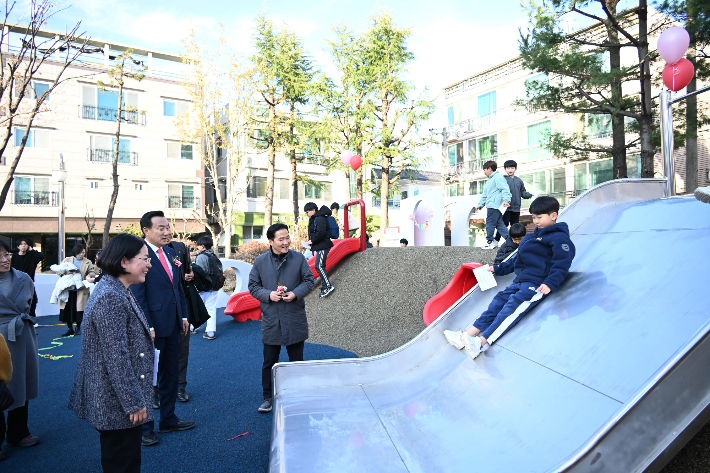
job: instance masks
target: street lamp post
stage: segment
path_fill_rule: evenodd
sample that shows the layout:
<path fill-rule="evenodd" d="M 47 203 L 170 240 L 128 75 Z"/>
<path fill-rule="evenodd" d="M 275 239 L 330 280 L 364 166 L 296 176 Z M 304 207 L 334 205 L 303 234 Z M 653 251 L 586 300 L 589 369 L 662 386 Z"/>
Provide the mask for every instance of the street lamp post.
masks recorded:
<path fill-rule="evenodd" d="M 60 152 L 60 158 L 59 169 L 52 172 L 53 180 L 57 181 L 59 185 L 58 200 L 59 211 L 58 220 L 58 261 L 59 263 L 64 259 L 65 247 L 64 249 L 65 233 L 65 216 L 64 193 L 64 184 L 67 178 L 67 172 L 64 168 L 63 154 Z"/>

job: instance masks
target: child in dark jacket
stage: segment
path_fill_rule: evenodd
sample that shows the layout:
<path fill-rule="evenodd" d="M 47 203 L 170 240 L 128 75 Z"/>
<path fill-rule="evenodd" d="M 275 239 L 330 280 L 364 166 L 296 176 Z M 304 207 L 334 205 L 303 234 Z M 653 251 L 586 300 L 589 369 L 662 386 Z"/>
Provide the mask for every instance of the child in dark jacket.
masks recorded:
<path fill-rule="evenodd" d="M 319 211 L 317 205 L 313 202 L 309 202 L 304 206 L 304 210 L 309 218 L 308 231 L 309 239 L 308 243 L 312 251 L 315 255 L 315 268 L 321 279 L 322 287 L 320 297 L 325 297 L 335 289 L 330 282 L 326 273 L 326 261 L 328 253 L 333 244 L 328 234 L 328 217 L 332 216 L 332 212 L 330 208 L 322 206 Z"/>
<path fill-rule="evenodd" d="M 516 223 L 510 226 L 509 237 L 499 249 L 495 258 L 494 263 L 495 265 L 502 263 L 507 256 L 517 250 L 520 243 L 526 234 L 527 233 L 525 228 L 521 223 Z"/>
<path fill-rule="evenodd" d="M 529 209 L 536 227 L 534 232 L 526 235 L 520 243 L 517 254 L 509 260 L 490 269 L 494 274 L 502 276 L 514 271 L 517 276 L 512 284 L 496 295 L 485 312 L 465 331 L 443 331 L 447 341 L 458 349 L 464 348 L 472 358 L 476 358 L 486 344 L 492 344 L 504 333 L 515 324 L 546 295 L 558 289 L 568 274 L 576 250 L 570 238 L 567 224 L 563 222 L 557 223 L 559 204 L 557 200 L 550 196 L 541 196 L 534 200 Z"/>

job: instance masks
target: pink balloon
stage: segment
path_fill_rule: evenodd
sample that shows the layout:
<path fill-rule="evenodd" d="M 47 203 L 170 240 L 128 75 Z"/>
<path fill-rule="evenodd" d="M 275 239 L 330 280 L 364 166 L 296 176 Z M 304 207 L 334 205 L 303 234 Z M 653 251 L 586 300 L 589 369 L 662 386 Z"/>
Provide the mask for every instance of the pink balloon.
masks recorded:
<path fill-rule="evenodd" d="M 353 157 L 353 153 L 349 150 L 343 150 L 341 153 L 341 160 L 345 166 L 349 165 L 352 157 Z"/>
<path fill-rule="evenodd" d="M 355 170 L 359 169 L 362 164 L 362 159 L 359 155 L 354 155 L 350 160 L 350 164 L 353 169 Z"/>
<path fill-rule="evenodd" d="M 687 31 L 681 27 L 670 27 L 663 31 L 658 40 L 657 45 L 657 49 L 662 58 L 668 63 L 671 64 L 678 62 L 685 54 L 689 46 L 690 39 Z"/>
<path fill-rule="evenodd" d="M 408 218 L 409 220 L 413 220 L 414 218 L 413 214 L 409 214 Z"/>
<path fill-rule="evenodd" d="M 671 64 L 667 64 L 664 69 L 662 75 L 663 83 L 671 90 L 678 91 L 686 87 L 692 79 L 694 72 L 693 64 L 688 60 L 682 57 L 677 63 Z"/>

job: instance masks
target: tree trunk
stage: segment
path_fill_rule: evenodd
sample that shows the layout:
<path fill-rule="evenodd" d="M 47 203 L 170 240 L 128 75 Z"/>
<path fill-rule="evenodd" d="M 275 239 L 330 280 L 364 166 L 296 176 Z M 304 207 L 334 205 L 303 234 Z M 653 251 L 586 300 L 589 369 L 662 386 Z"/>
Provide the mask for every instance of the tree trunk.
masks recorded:
<path fill-rule="evenodd" d="M 238 167 L 235 169 L 230 161 L 234 157 L 231 155 L 227 155 L 227 168 L 226 197 L 225 201 L 226 207 L 224 222 L 225 223 L 222 227 L 222 231 L 225 235 L 225 258 L 231 258 L 231 241 L 232 231 L 233 211 L 234 197 L 232 184 L 234 180 L 232 174 L 233 172 L 238 173 Z"/>
<path fill-rule="evenodd" d="M 269 126 L 268 149 L 268 159 L 267 182 L 264 217 L 264 235 L 268 228 L 272 225 L 273 197 L 273 193 L 274 181 L 276 145 L 275 141 L 276 125 L 274 97 L 272 93 L 269 103 Z"/>
<path fill-rule="evenodd" d="M 118 94 L 118 101 L 115 138 L 112 163 L 113 190 L 106 218 L 102 240 L 102 248 L 105 248 L 109 240 L 109 234 L 111 226 L 113 213 L 115 208 L 119 191 L 118 170 L 118 165 L 120 138 L 121 117 L 122 107 L 122 98 L 123 82 L 121 79 L 118 84 L 119 85 Z"/>
<path fill-rule="evenodd" d="M 382 175 L 380 191 L 381 208 L 380 215 L 380 232 L 381 236 L 380 241 L 380 245 L 383 245 L 385 240 L 385 229 L 388 225 L 388 212 L 389 180 L 389 172 L 390 168 L 389 161 L 389 157 L 385 155 L 382 158 Z"/>
<path fill-rule="evenodd" d="M 685 193 L 693 193 L 698 186 L 698 158 L 697 137 L 698 133 L 697 100 L 697 94 L 686 99 L 686 172 Z M 695 49 L 695 45 L 691 45 L 686 59 L 692 62 L 694 67 L 696 66 Z M 693 92 L 697 89 L 696 76 L 694 75 L 687 87 L 687 93 Z"/>
<path fill-rule="evenodd" d="M 362 166 L 356 171 L 356 187 L 357 199 L 363 199 L 363 173 L 364 165 L 360 165 Z M 362 157 L 363 149 L 361 143 L 357 149 L 357 154 Z"/>
<path fill-rule="evenodd" d="M 344 171 L 345 176 L 346 194 L 346 202 L 350 202 L 352 198 L 351 191 L 350 172 L 349 168 Z"/>
<path fill-rule="evenodd" d="M 298 191 L 297 169 L 296 150 L 293 141 L 295 138 L 294 124 L 295 112 L 295 103 L 291 102 L 290 119 L 290 127 L 289 127 L 291 143 L 290 152 L 291 170 L 292 192 L 292 197 L 294 213 L 294 221 L 296 225 L 298 222 L 299 214 Z"/>
<path fill-rule="evenodd" d="M 624 116 L 617 114 L 612 114 L 612 145 L 613 179 L 627 178 L 625 130 Z M 617 107 L 620 105 L 623 97 L 622 88 L 622 83 L 620 78 L 613 78 L 610 85 L 612 104 Z M 621 67 L 620 51 L 621 47 L 609 47 L 610 63 L 610 69 L 612 73 L 620 71 Z M 609 42 L 613 44 L 619 44 L 619 33 L 609 20 L 605 25 L 607 30 Z M 616 7 L 619 0 L 607 0 L 606 3 L 611 14 L 616 18 Z"/>
<path fill-rule="evenodd" d="M 639 41 L 640 45 L 637 49 L 639 61 L 639 73 L 641 96 L 641 111 L 637 119 L 639 126 L 639 133 L 641 152 L 641 177 L 645 178 L 654 177 L 654 151 L 651 136 L 653 125 L 653 115 L 652 92 L 648 39 L 647 37 L 648 27 L 648 13 L 647 0 L 640 0 L 638 13 L 639 25 Z"/>

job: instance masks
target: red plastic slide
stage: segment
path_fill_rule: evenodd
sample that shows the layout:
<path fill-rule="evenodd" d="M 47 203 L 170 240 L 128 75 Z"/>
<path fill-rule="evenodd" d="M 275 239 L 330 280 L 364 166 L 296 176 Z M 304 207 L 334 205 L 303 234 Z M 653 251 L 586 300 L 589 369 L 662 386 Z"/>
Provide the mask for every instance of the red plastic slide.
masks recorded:
<path fill-rule="evenodd" d="M 448 285 L 439 293 L 431 298 L 426 304 L 423 311 L 423 321 L 428 326 L 478 283 L 472 271 L 475 268 L 482 266 L 480 263 L 464 263 L 454 276 Z"/>
<path fill-rule="evenodd" d="M 326 271 L 329 271 L 333 267 L 344 257 L 352 253 L 360 251 L 360 238 L 347 238 L 345 239 L 340 239 L 332 240 L 334 245 L 329 252 L 326 261 Z M 308 263 L 315 278 L 319 276 L 318 275 L 315 269 L 315 256 L 308 261 Z"/>

